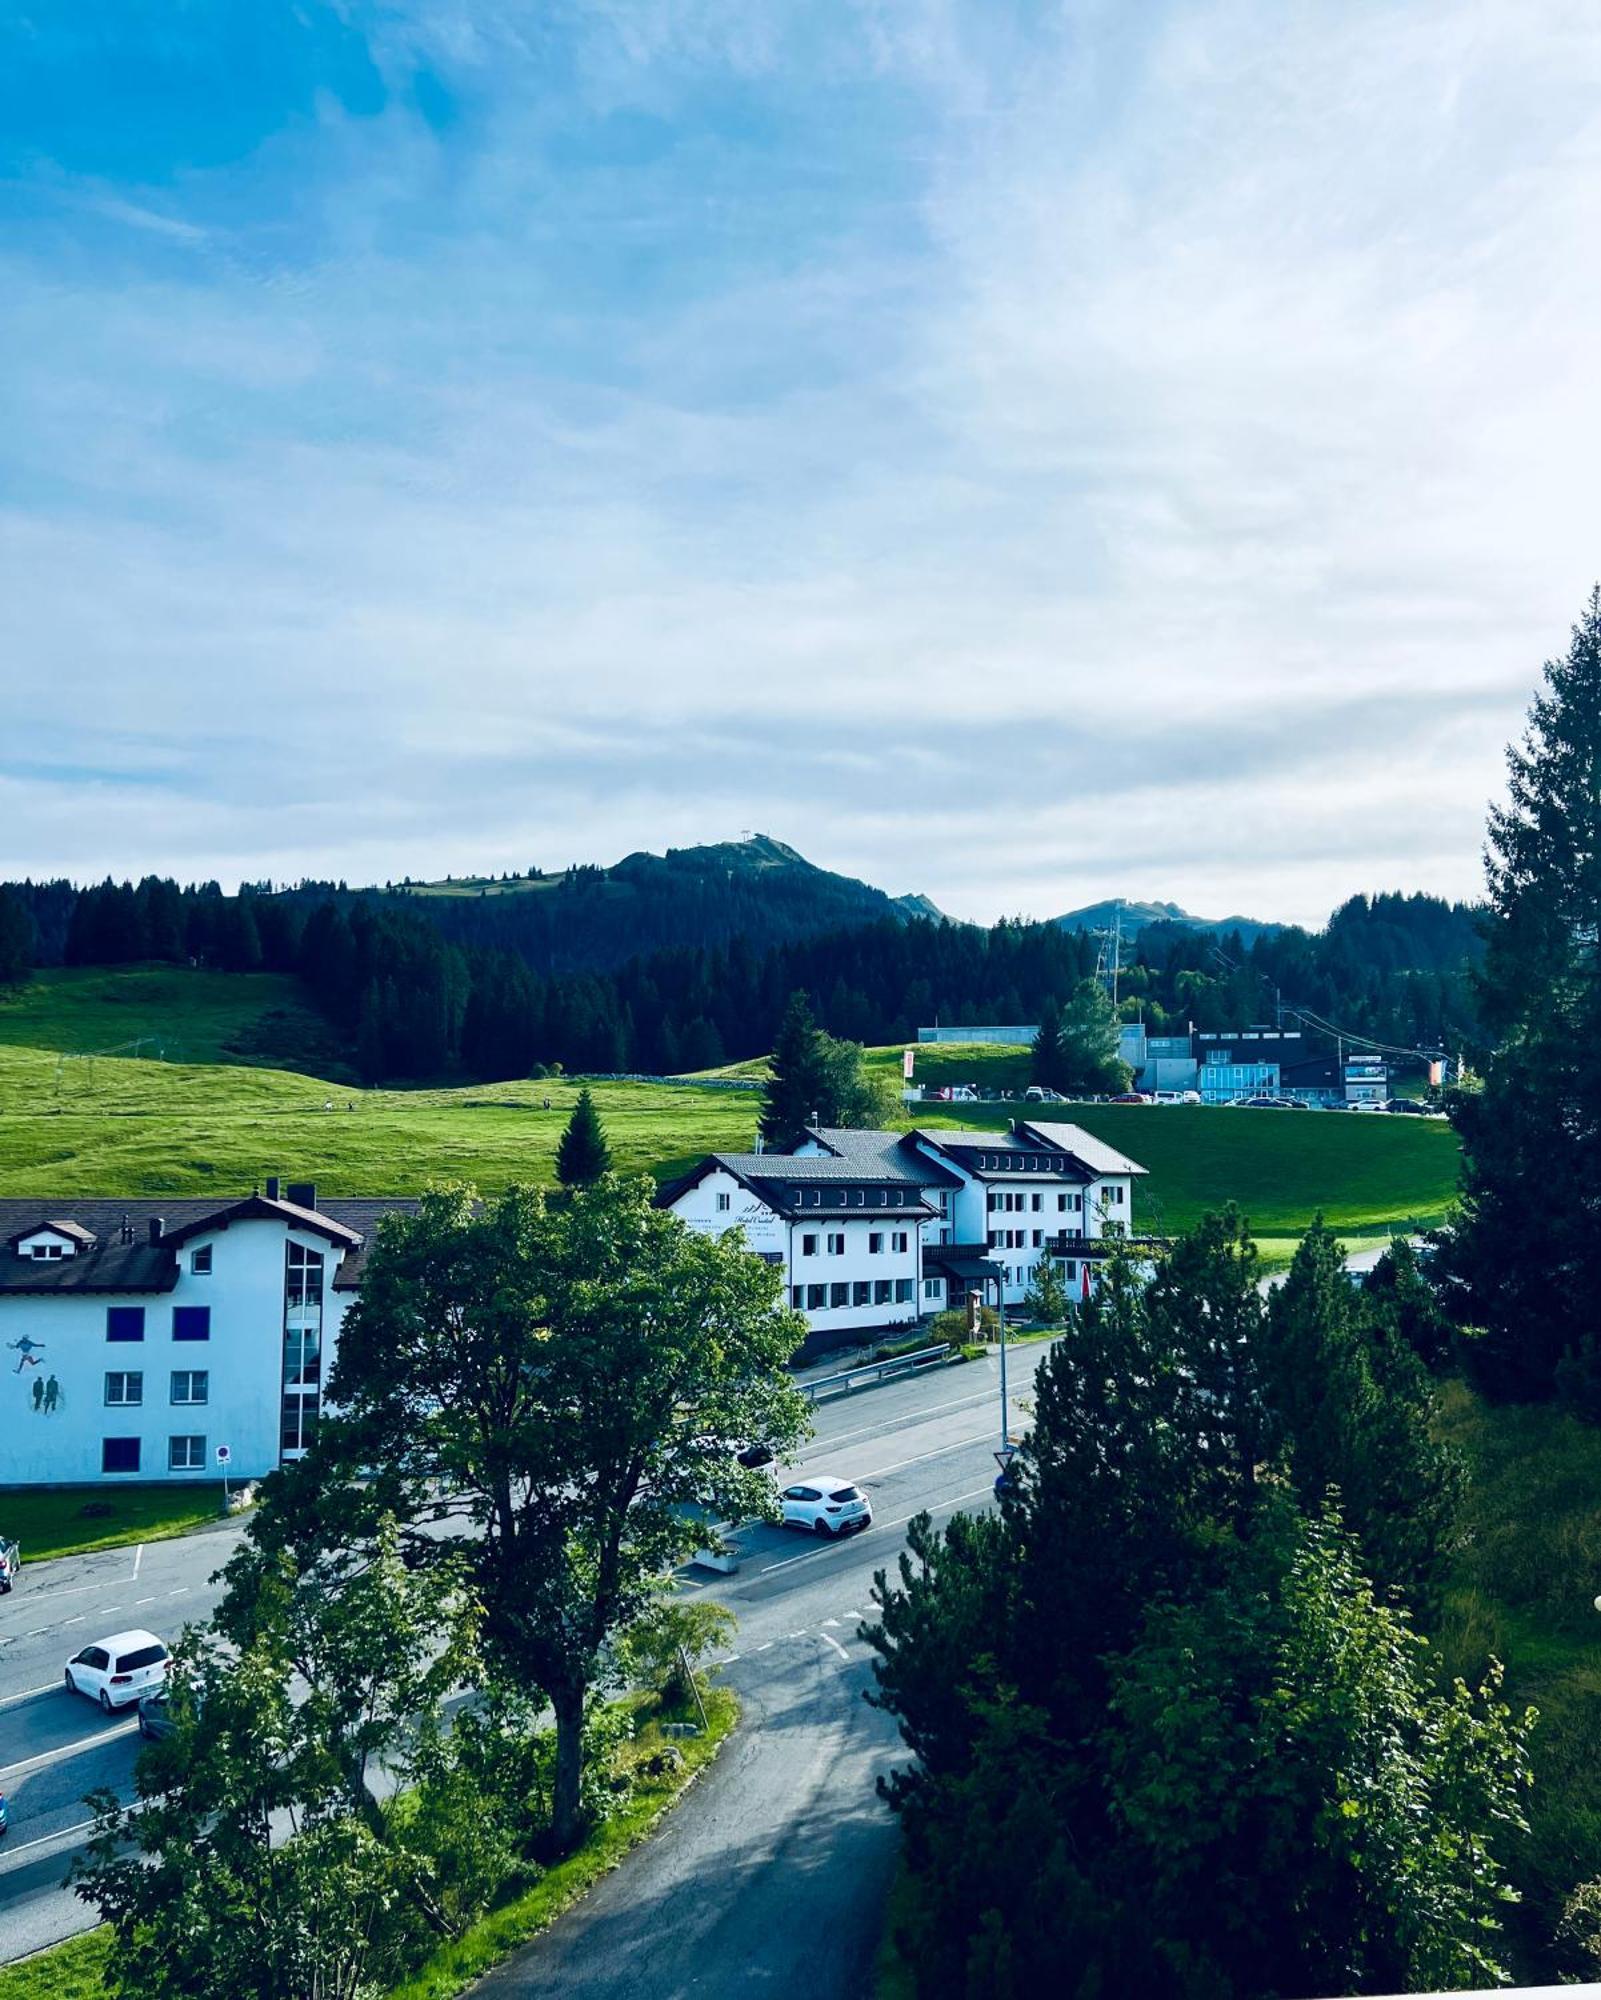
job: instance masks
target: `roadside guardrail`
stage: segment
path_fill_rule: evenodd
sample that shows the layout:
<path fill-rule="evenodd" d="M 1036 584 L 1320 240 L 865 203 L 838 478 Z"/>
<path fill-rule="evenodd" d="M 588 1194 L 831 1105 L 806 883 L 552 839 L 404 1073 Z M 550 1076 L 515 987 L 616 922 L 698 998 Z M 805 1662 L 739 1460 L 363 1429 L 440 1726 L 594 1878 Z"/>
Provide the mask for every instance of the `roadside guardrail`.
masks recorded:
<path fill-rule="evenodd" d="M 812 1404 L 905 1375 L 952 1363 L 960 1358 L 960 1349 L 954 1345 L 944 1343 L 882 1361 L 868 1362 L 847 1370 L 797 1385 L 802 1395 Z"/>

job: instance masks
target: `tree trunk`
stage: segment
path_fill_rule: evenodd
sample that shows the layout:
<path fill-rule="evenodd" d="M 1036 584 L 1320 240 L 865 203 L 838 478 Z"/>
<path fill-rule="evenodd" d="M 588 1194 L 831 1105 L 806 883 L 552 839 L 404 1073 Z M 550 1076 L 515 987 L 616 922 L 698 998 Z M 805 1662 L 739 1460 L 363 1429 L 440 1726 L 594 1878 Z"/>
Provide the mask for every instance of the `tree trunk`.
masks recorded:
<path fill-rule="evenodd" d="M 564 1855 L 576 1845 L 581 1829 L 581 1801 L 584 1701 L 582 1688 L 568 1688 L 552 1696 L 556 1741 L 552 1834 L 556 1851 Z"/>

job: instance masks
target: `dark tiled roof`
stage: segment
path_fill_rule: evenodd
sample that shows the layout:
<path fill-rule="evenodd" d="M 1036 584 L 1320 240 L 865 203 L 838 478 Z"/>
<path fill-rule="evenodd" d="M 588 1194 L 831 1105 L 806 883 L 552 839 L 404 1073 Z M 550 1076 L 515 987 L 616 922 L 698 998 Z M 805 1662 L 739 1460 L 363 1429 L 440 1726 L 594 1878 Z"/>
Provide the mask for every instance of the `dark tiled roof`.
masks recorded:
<path fill-rule="evenodd" d="M 904 1132 L 850 1128 L 810 1128 L 812 1136 L 847 1164 L 876 1166 L 892 1176 L 923 1186 L 959 1186 L 959 1177 L 925 1155 L 920 1154 Z"/>
<path fill-rule="evenodd" d="M 1083 1185 L 1095 1177 L 1087 1163 L 1046 1139 L 1027 1140 L 1009 1132 L 987 1132 L 965 1128 L 918 1128 L 916 1135 L 955 1160 L 965 1171 L 984 1181 L 1025 1178 L 1047 1178 Z"/>
<path fill-rule="evenodd" d="M 1048 1143 L 1069 1152 L 1097 1175 L 1124 1175 L 1143 1176 L 1149 1171 L 1075 1124 L 1029 1120 L 1024 1132 L 1037 1135 Z"/>
<path fill-rule="evenodd" d="M 1002 1266 L 988 1246 L 983 1244 L 925 1244 L 923 1254 L 924 1272 L 941 1272 L 949 1278 L 958 1278 L 969 1281 L 991 1280 L 999 1276 Z"/>
<path fill-rule="evenodd" d="M 172 1289 L 177 1280 L 177 1245 L 207 1226 L 224 1226 L 228 1218 L 239 1219 L 242 1211 L 277 1215 L 301 1228 L 319 1227 L 330 1240 L 347 1246 L 335 1273 L 335 1290 L 357 1289 L 380 1220 L 385 1214 L 415 1212 L 419 1204 L 415 1197 L 327 1198 L 313 1211 L 259 1197 L 220 1202 L 214 1197 L 156 1198 L 0 1198 L 0 1236 L 12 1242 L 45 1226 L 69 1220 L 95 1237 L 93 1246 L 70 1257 L 43 1262 L 0 1254 L 0 1293 L 112 1292 L 159 1293 Z M 149 1224 L 158 1216 L 165 1225 L 161 1241 L 149 1242 Z M 125 1226 L 132 1241 L 123 1241 Z"/>

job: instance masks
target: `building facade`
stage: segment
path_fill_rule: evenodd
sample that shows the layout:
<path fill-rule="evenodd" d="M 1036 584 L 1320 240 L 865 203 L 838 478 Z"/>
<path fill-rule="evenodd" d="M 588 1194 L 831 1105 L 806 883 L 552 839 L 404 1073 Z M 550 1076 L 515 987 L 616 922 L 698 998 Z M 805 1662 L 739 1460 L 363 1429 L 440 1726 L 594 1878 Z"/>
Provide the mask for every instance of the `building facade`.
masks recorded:
<path fill-rule="evenodd" d="M 657 1198 L 690 1226 L 716 1235 L 740 1227 L 752 1249 L 782 1269 L 789 1300 L 820 1341 L 906 1327 L 979 1291 L 991 1302 L 1022 1303 L 1042 1259 L 1054 1258 L 1075 1296 L 1087 1293 L 1110 1234 L 1132 1235 L 1133 1186 L 1146 1170 L 1074 1125 L 1029 1121 L 1002 1133 L 924 1127 L 905 1133 L 816 1128 L 789 1154 L 710 1155 Z"/>
<path fill-rule="evenodd" d="M 0 1200 L 0 1406 L 6 1412 L 0 1482 L 22 1484 L 216 1480 L 224 1446 L 230 1476 L 253 1479 L 302 1454 L 314 1434 L 343 1316 L 359 1288 L 365 1257 L 382 1214 L 416 1207 L 410 1200 L 318 1200 L 314 1185 L 268 1180 L 265 1191 L 234 1201 Z"/>

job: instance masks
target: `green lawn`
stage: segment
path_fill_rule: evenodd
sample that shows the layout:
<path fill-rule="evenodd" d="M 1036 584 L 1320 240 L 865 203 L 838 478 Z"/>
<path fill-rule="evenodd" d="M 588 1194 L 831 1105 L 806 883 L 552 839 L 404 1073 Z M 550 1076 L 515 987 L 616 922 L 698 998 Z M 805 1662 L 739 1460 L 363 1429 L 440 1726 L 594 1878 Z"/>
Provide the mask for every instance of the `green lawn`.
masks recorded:
<path fill-rule="evenodd" d="M 222 1484 L 208 1481 L 193 1487 L 97 1485 L 54 1489 L 0 1489 L 0 1536 L 18 1541 L 25 1563 L 171 1537 L 218 1519 L 222 1511 Z"/>
<path fill-rule="evenodd" d="M 1548 1405 L 1489 1407 L 1458 1382 L 1447 1388 L 1446 1431 L 1468 1457 L 1473 1477 L 1466 1514 L 1466 1544 L 1457 1562 L 1438 1641 L 1442 1673 L 1477 1683 L 1492 1655 L 1506 1665 L 1504 1696 L 1518 1712 L 1531 1702 L 1540 1713 L 1533 1741 L 1534 1789 L 1527 1806 L 1532 1833 L 1512 1854 L 1513 1876 L 1526 1900 L 1512 1927 L 1522 1946 L 1518 1976 L 1529 1983 L 1554 1979 L 1546 1948 L 1564 1898 L 1579 1883 L 1601 1877 L 1601 1623 L 1593 1601 L 1601 1587 L 1601 1431 Z"/>

